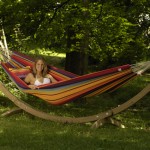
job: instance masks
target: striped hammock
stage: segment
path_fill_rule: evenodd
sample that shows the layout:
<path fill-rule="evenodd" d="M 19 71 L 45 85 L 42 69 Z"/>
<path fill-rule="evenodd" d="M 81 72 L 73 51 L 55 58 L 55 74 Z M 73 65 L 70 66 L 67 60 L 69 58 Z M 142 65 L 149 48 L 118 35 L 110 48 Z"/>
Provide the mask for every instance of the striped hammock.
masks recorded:
<path fill-rule="evenodd" d="M 56 83 L 52 83 L 39 86 L 38 89 L 33 90 L 29 88 L 27 84 L 24 81 L 25 76 L 30 72 L 31 72 L 33 65 L 33 60 L 26 55 L 16 52 L 11 52 L 8 48 L 6 39 L 4 31 L 4 29 L 2 29 L 2 39 L 0 39 L 0 52 L 3 60 L 1 63 L 1 65 L 10 78 L 16 85 L 20 90 L 26 93 L 31 94 L 40 98 L 52 104 L 56 105 L 60 105 L 82 97 L 89 97 L 100 94 L 107 91 L 112 91 L 118 88 L 130 80 L 134 78 L 138 75 L 141 74 L 150 68 L 150 61 L 133 65 L 126 64 L 126 65 L 116 67 L 96 72 L 88 74 L 81 76 L 76 75 L 67 71 L 52 66 L 48 66 L 49 68 L 49 74 L 51 74 L 57 81 Z"/>
<path fill-rule="evenodd" d="M 24 81 L 25 76 L 30 72 L 33 65 L 33 60 L 27 56 L 21 53 L 15 52 L 11 53 L 9 61 L 8 61 L 1 62 L 1 65 L 10 78 L 17 86 L 20 90 L 26 93 L 31 94 L 40 98 L 52 104 L 56 105 L 60 105 L 82 97 L 89 97 L 97 95 L 107 91 L 111 91 L 116 89 L 117 88 L 118 88 L 128 81 L 132 79 L 138 75 L 137 73 L 133 71 L 132 66 L 128 64 L 126 65 L 116 67 L 96 72 L 80 76 L 74 74 L 69 72 L 52 66 L 48 66 L 49 70 L 49 74 L 51 74 L 57 81 L 56 83 L 52 83 L 39 86 L 38 89 L 33 90 L 29 88 L 27 84 Z M 8 59 L 4 54 L 4 60 L 9 60 Z"/>

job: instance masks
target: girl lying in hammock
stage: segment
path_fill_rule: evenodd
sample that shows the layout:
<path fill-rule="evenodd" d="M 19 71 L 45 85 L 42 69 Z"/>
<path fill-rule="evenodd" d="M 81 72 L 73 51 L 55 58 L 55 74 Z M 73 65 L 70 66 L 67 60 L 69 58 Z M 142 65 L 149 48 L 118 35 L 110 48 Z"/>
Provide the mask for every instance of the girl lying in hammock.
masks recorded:
<path fill-rule="evenodd" d="M 50 83 L 57 82 L 51 75 L 47 73 L 47 66 L 44 59 L 42 58 L 37 58 L 35 61 L 35 62 L 33 66 L 33 72 L 28 74 L 25 78 L 24 80 L 28 85 L 29 83 L 29 87 L 32 89 L 36 89 L 37 87 L 37 86 Z"/>

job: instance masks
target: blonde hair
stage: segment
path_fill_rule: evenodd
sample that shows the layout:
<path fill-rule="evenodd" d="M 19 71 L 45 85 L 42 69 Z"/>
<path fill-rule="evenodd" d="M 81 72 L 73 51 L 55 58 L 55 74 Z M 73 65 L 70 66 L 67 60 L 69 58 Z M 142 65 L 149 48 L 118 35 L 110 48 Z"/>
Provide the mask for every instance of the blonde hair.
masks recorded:
<path fill-rule="evenodd" d="M 42 76 L 45 77 L 46 75 L 48 70 L 46 62 L 43 57 L 38 57 L 35 61 L 33 65 L 33 74 L 35 77 L 37 73 L 36 66 L 37 62 L 40 60 L 43 62 L 44 66 L 43 65 Z"/>

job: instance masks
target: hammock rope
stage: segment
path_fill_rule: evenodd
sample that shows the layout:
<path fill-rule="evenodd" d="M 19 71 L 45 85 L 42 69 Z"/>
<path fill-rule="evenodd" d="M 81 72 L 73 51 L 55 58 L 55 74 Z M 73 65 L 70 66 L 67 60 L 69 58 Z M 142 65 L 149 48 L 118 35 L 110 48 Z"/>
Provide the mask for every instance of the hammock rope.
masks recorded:
<path fill-rule="evenodd" d="M 4 53 L 5 57 L 7 57 L 8 60 L 10 60 L 10 56 L 11 52 L 8 48 L 8 47 L 5 34 L 4 30 L 2 27 L 0 34 L 1 32 L 0 43 L 0 50 Z"/>
<path fill-rule="evenodd" d="M 132 65 L 132 68 L 133 72 L 137 73 L 139 75 L 143 74 L 143 73 L 149 69 L 150 69 L 150 61 L 145 61 L 147 62 L 141 62 L 134 65 Z"/>

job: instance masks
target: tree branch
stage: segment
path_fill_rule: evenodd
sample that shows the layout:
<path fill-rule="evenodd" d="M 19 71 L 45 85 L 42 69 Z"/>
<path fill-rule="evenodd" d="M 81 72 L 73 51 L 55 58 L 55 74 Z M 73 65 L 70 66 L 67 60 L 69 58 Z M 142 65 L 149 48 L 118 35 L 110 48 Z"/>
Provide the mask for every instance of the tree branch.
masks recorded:
<path fill-rule="evenodd" d="M 55 11 L 52 17 L 49 21 L 49 23 L 51 23 L 55 17 L 59 9 L 60 9 L 65 5 L 71 1 L 72 0 L 68 0 L 59 5 L 55 8 Z"/>

